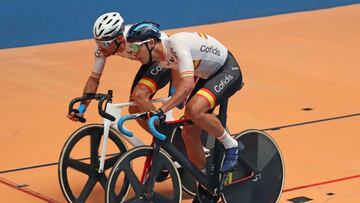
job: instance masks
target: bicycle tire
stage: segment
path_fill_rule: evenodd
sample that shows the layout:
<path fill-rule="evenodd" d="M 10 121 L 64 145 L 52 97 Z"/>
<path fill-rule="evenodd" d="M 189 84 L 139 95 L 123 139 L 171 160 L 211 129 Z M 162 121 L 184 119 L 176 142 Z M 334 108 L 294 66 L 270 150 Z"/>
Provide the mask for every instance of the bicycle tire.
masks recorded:
<path fill-rule="evenodd" d="M 100 140 L 103 135 L 103 124 L 89 124 L 78 129 L 68 138 L 63 147 L 60 155 L 58 169 L 58 175 L 60 187 L 65 198 L 67 202 L 85 202 L 95 185 L 95 184 L 99 182 L 104 190 L 105 191 L 107 179 L 105 173 L 106 170 L 111 168 L 115 163 L 118 157 L 123 153 L 127 151 L 127 147 L 120 137 L 120 135 L 114 130 L 110 128 L 109 137 L 109 142 L 111 141 L 115 144 L 119 151 L 116 155 L 109 158 L 105 160 L 105 165 L 104 172 L 100 174 L 96 172 L 96 166 L 99 161 L 94 161 L 99 158 L 94 156 L 96 149 L 98 150 L 100 144 Z M 94 153 L 90 153 L 90 164 L 85 164 L 80 160 L 88 159 L 88 157 L 81 159 L 75 159 L 71 158 L 71 153 L 75 148 L 80 141 L 87 136 L 90 136 L 90 150 L 92 143 L 94 148 Z M 82 190 L 79 195 L 76 195 L 74 189 L 70 186 L 69 182 L 68 171 L 69 167 L 75 170 L 82 171 L 83 174 L 88 176 L 87 183 Z M 124 192 L 127 192 L 129 190 L 128 186 L 124 185 Z"/>

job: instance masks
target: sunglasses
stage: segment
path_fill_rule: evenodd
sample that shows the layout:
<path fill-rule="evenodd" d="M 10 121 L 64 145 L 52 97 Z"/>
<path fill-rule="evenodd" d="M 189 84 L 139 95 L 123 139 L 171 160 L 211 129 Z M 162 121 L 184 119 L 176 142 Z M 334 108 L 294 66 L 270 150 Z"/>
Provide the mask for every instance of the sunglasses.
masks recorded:
<path fill-rule="evenodd" d="M 106 41 L 96 40 L 95 40 L 97 45 L 99 46 L 97 47 L 105 48 L 105 49 L 111 46 L 112 43 L 116 40 L 117 40 L 116 38 L 114 39 Z M 118 45 L 119 45 L 123 42 L 121 40 Z"/>
<path fill-rule="evenodd" d="M 152 40 L 150 39 L 140 42 L 136 42 L 129 44 L 129 46 L 132 52 L 136 53 L 139 52 L 140 48 L 141 45 L 150 41 Z"/>

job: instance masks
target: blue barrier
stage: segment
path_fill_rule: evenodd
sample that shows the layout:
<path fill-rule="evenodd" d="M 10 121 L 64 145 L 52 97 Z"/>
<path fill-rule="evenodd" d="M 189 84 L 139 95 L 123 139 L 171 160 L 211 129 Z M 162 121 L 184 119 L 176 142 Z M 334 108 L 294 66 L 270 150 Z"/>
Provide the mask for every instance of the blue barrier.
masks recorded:
<path fill-rule="evenodd" d="M 326 8 L 349 4 L 360 3 L 360 0 L 248 0 L 224 0 L 220 1 L 210 0 L 184 0 L 180 1 L 170 0 L 158 0 L 154 1 L 142 0 L 135 1 L 131 0 L 62 0 L 58 1 L 50 0 L 5 0 L 1 2 L 0 13 L 0 48 L 6 48 L 83 39 L 90 38 L 93 23 L 100 14 L 110 11 L 119 11 L 124 18 L 129 23 L 134 23 L 143 20 L 152 20 L 161 24 L 161 29 L 165 29 L 221 22 L 240 19 L 258 17 L 292 12 Z"/>

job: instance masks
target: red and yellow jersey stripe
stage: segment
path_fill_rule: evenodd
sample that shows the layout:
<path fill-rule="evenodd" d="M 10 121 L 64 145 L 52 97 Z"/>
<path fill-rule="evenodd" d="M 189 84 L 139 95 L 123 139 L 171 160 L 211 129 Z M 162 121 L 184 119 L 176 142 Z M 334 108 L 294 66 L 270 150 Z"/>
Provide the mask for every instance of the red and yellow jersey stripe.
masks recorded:
<path fill-rule="evenodd" d="M 139 84 L 141 84 L 147 87 L 151 93 L 152 94 L 153 94 L 157 91 L 158 87 L 157 83 L 153 80 L 152 79 L 147 77 L 143 77 L 139 82 Z"/>
<path fill-rule="evenodd" d="M 200 66 L 201 60 L 193 60 L 194 70 L 195 70 Z"/>
<path fill-rule="evenodd" d="M 194 71 L 186 71 L 179 73 L 179 77 L 193 77 L 194 75 Z"/>
<path fill-rule="evenodd" d="M 205 34 L 201 32 L 197 32 L 200 37 L 207 39 L 207 38 L 206 34 Z"/>
<path fill-rule="evenodd" d="M 216 97 L 209 89 L 205 88 L 201 88 L 196 94 L 196 95 L 201 97 L 204 98 L 209 105 L 210 109 L 214 108 L 216 104 Z"/>

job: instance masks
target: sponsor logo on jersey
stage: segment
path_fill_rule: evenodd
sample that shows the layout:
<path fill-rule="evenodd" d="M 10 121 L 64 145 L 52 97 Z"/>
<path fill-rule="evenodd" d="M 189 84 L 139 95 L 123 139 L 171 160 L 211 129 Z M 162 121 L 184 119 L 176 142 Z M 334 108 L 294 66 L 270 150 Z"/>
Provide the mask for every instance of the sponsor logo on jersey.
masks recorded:
<path fill-rule="evenodd" d="M 170 48 L 170 53 L 171 53 L 170 57 L 167 62 L 167 65 L 175 64 L 179 63 L 178 62 L 177 58 L 178 59 L 176 51 L 171 47 Z"/>
<path fill-rule="evenodd" d="M 212 53 L 212 54 L 220 56 L 220 51 L 217 47 L 211 46 L 209 47 L 205 45 L 203 45 L 200 47 L 200 51 L 203 52 L 208 53 Z"/>
<path fill-rule="evenodd" d="M 172 55 L 171 58 L 168 60 L 172 63 L 175 63 L 175 59 Z"/>
<path fill-rule="evenodd" d="M 153 75 L 157 75 L 161 72 L 163 68 L 159 65 L 158 65 L 149 72 Z"/>
<path fill-rule="evenodd" d="M 224 89 L 227 84 L 233 79 L 233 76 L 231 75 L 226 75 L 225 78 L 220 81 L 220 83 L 214 86 L 214 90 L 219 93 L 222 89 Z"/>
<path fill-rule="evenodd" d="M 170 49 L 172 56 L 175 56 L 173 57 L 178 58 L 177 54 L 173 47 L 170 47 Z"/>

